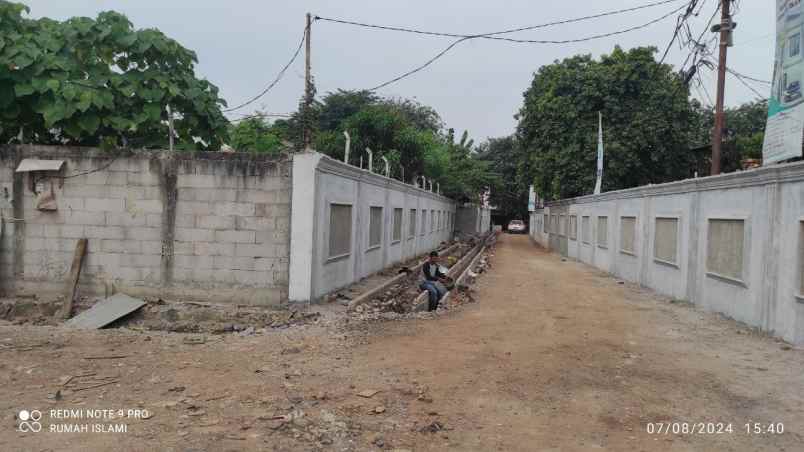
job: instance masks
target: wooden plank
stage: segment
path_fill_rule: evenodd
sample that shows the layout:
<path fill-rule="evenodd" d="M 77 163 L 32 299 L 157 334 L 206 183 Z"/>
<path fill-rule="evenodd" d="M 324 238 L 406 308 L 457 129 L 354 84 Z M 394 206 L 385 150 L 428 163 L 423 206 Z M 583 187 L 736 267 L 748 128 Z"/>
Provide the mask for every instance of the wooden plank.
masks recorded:
<path fill-rule="evenodd" d="M 61 313 L 63 319 L 68 319 L 71 315 L 74 301 L 77 294 L 77 288 L 83 261 L 87 250 L 88 238 L 80 238 L 77 243 L 71 268 L 65 288 L 65 294 L 66 298 Z"/>

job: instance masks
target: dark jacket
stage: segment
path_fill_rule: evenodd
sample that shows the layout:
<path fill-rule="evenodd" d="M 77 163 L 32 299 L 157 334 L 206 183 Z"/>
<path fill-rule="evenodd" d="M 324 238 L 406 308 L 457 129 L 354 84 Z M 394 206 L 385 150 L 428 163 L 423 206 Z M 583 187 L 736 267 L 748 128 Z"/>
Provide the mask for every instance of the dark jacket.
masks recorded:
<path fill-rule="evenodd" d="M 426 280 L 431 281 L 438 281 L 440 277 L 446 277 L 446 274 L 441 271 L 438 264 L 434 264 L 427 260 L 422 267 L 423 274 Z"/>

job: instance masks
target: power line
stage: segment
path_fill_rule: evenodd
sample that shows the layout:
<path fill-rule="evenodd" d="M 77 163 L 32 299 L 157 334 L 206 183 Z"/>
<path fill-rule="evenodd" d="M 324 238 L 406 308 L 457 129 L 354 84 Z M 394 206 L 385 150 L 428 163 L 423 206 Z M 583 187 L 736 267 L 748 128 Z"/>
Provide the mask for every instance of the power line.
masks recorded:
<path fill-rule="evenodd" d="M 288 63 L 282 68 L 276 77 L 262 92 L 250 99 L 234 107 L 222 111 L 225 112 L 230 112 L 244 107 L 251 104 L 259 99 L 269 92 L 283 77 L 287 70 L 296 59 L 300 53 L 307 35 L 309 28 L 305 27 L 303 34 L 295 51 Z"/>
<path fill-rule="evenodd" d="M 738 72 L 728 67 L 727 66 L 727 70 L 735 75 L 743 78 L 747 80 L 751 80 L 752 81 L 769 85 L 772 85 L 772 82 L 755 78 L 746 75 Z"/>
<path fill-rule="evenodd" d="M 727 67 L 726 70 L 738 79 L 741 83 L 752 91 L 761 99 L 766 99 L 768 98 L 760 93 L 745 81 L 742 76 L 735 72 L 731 70 Z"/>
<path fill-rule="evenodd" d="M 657 2 L 651 3 L 629 8 L 617 10 L 576 18 L 557 21 L 531 26 L 522 27 L 494 32 L 478 34 L 461 34 L 442 32 L 438 32 L 402 27 L 389 26 L 365 23 L 341 19 L 315 16 L 316 20 L 355 26 L 382 30 L 403 32 L 423 35 L 434 36 L 458 38 L 477 38 L 497 40 L 522 43 L 565 43 L 558 41 L 547 41 L 506 38 L 499 37 L 498 35 L 507 34 L 572 23 L 621 14 L 671 3 L 675 3 L 682 0 L 665 0 Z"/>
<path fill-rule="evenodd" d="M 664 52 L 659 62 L 660 66 L 663 63 L 671 47 L 678 37 L 680 31 L 685 23 L 693 13 L 696 6 L 699 0 L 691 0 L 688 5 L 687 9 L 684 13 L 678 20 L 673 35 Z"/>
<path fill-rule="evenodd" d="M 702 44 L 701 41 L 706 32 L 710 29 L 710 26 L 720 11 L 721 5 L 720 1 L 718 0 L 717 6 L 709 20 L 699 35 L 697 39 L 694 40 L 689 37 L 686 43 L 688 46 L 691 42 L 694 46 L 694 52 L 689 53 L 681 67 L 682 72 L 692 57 L 693 65 L 696 65 L 696 60 L 699 54 L 707 48 L 707 44 Z"/>
<path fill-rule="evenodd" d="M 645 28 L 663 20 L 672 15 L 687 7 L 684 5 L 658 18 L 643 24 L 617 31 L 580 38 L 565 40 L 522 40 L 516 42 L 523 42 L 545 44 L 563 44 L 583 42 L 614 36 Z M 368 91 L 375 91 L 412 75 L 424 69 L 439 59 L 457 45 L 465 41 L 478 38 L 482 38 L 486 35 L 469 35 L 455 41 L 421 65 L 390 80 L 367 90 Z"/>
<path fill-rule="evenodd" d="M 756 44 L 756 43 L 767 39 L 775 36 L 775 33 L 770 33 L 768 34 L 752 38 L 748 40 L 735 43 L 735 46 L 746 46 L 750 44 Z"/>
<path fill-rule="evenodd" d="M 698 85 L 694 85 L 694 88 L 702 102 L 709 107 L 712 107 L 712 104 L 711 99 L 708 93 L 704 93 Z M 706 94 L 706 96 L 703 95 Z"/>
<path fill-rule="evenodd" d="M 714 103 L 708 90 L 707 90 L 704 82 L 700 72 L 698 74 L 698 84 L 703 91 L 706 96 L 706 97 L 709 102 L 709 106 L 712 107 L 714 106 Z"/>

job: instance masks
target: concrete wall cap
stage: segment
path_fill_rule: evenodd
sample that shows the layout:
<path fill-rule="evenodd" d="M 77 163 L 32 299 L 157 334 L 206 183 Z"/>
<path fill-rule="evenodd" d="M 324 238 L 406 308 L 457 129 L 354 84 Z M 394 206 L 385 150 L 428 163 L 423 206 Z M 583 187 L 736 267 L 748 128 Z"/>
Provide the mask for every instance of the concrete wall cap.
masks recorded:
<path fill-rule="evenodd" d="M 804 181 L 804 162 L 796 162 L 787 164 L 776 165 L 714 176 L 687 179 L 661 184 L 643 186 L 608 192 L 597 195 L 588 195 L 548 202 L 544 203 L 548 207 L 556 207 L 573 204 L 584 204 L 622 199 L 673 195 L 703 191 L 734 189 L 777 183 Z"/>

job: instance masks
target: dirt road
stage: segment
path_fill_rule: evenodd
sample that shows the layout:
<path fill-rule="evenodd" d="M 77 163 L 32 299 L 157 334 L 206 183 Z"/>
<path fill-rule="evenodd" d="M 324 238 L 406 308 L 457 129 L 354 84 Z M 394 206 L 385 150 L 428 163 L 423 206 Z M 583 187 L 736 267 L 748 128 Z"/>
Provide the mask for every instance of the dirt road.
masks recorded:
<path fill-rule="evenodd" d="M 119 330 L 82 333 L 51 327 L 0 325 L 0 401 L 4 415 L 0 431 L 0 450 L 401 450 L 556 451 L 588 450 L 757 451 L 800 450 L 804 439 L 804 354 L 728 320 L 675 303 L 617 281 L 580 264 L 564 261 L 529 244 L 527 237 L 504 236 L 498 243 L 491 270 L 479 278 L 475 303 L 434 319 L 367 323 L 346 320 L 337 307 L 327 306 L 319 324 L 242 337 L 236 334 L 212 337 L 202 344 L 187 344 L 186 335 Z M 104 425 L 126 424 L 127 433 L 50 433 L 54 426 L 88 421 L 58 419 L 50 409 L 148 409 L 148 419 L 132 417 L 104 421 Z M 679 434 L 647 433 L 649 426 L 671 423 L 723 423 L 719 433 Z M 91 372 L 115 382 L 102 387 L 54 394 L 66 378 Z M 42 433 L 20 433 L 13 415 L 23 409 L 45 412 Z M 746 433 L 747 422 L 783 424 L 784 433 Z M 100 356 L 124 356 L 120 358 L 86 359 Z"/>

